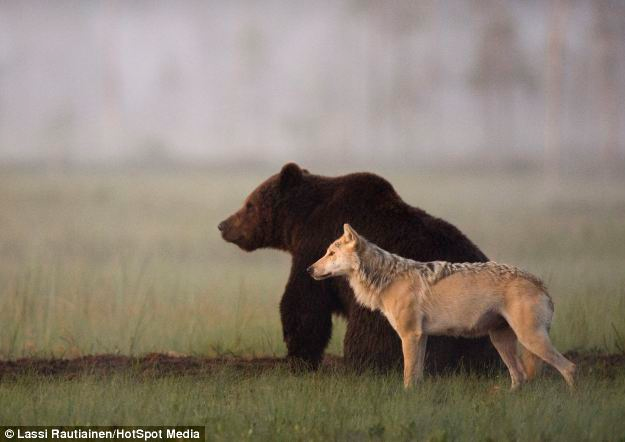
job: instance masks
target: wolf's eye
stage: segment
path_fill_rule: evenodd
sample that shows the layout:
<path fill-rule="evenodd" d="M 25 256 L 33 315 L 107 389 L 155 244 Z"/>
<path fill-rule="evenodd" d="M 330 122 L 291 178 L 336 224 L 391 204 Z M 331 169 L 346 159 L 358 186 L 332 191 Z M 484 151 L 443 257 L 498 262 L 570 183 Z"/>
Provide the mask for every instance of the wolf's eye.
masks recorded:
<path fill-rule="evenodd" d="M 328 256 L 332 256 L 336 253 L 334 251 L 330 251 L 328 255 Z"/>

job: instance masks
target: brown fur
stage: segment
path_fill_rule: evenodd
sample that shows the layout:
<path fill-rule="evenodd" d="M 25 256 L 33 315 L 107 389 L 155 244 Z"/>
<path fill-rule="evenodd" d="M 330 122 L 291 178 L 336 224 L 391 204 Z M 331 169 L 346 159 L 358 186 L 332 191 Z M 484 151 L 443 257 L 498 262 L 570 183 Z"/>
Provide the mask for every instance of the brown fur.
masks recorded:
<path fill-rule="evenodd" d="M 344 354 L 346 362 L 357 369 L 370 368 L 386 369 L 401 366 L 402 354 L 400 340 L 381 314 L 361 307 L 355 300 L 351 289 L 345 281 L 333 280 L 317 282 L 307 276 L 306 267 L 323 253 L 328 243 L 340 234 L 343 222 L 349 222 L 374 241 L 390 251 L 420 261 L 444 260 L 449 262 L 486 261 L 486 256 L 454 226 L 404 202 L 388 181 L 371 173 L 357 173 L 336 177 L 325 177 L 309 173 L 294 164 L 286 164 L 281 171 L 261 184 L 246 198 L 243 207 L 220 224 L 223 238 L 247 251 L 267 247 L 286 251 L 292 255 L 291 271 L 280 303 L 280 313 L 289 357 L 316 368 L 332 333 L 332 315 L 337 314 L 346 318 L 347 326 L 344 342 Z M 480 368 L 497 366 L 499 358 L 489 340 L 484 338 L 473 340 L 450 337 L 433 337 L 428 348 L 427 371 L 434 373 L 456 369 L 461 366 Z"/>

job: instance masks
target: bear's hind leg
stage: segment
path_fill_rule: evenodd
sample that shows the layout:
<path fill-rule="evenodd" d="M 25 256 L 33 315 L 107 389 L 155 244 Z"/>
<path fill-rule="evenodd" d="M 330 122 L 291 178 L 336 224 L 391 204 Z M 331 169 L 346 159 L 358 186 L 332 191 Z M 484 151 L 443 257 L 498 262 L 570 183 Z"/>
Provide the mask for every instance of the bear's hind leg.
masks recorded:
<path fill-rule="evenodd" d="M 386 318 L 380 312 L 374 312 L 357 305 L 353 305 L 347 319 L 347 327 L 344 339 L 344 356 L 346 364 L 351 368 L 357 371 L 361 371 L 369 369 L 380 371 L 386 371 L 402 367 L 402 351 L 401 340 Z"/>

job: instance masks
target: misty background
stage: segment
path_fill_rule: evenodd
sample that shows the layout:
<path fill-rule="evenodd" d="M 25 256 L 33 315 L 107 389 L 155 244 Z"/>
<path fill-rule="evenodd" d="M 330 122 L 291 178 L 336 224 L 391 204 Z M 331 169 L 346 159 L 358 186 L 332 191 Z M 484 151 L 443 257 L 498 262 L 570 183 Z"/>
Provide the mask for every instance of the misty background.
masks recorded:
<path fill-rule="evenodd" d="M 141 164 L 270 164 L 288 161 L 420 165 L 441 162 L 526 161 L 552 169 L 570 163 L 616 168 L 622 165 L 625 149 L 625 3 L 620 0 L 472 0 L 375 2 L 371 0 L 269 1 L 16 1 L 0 0 L 0 163 L 58 166 Z"/>

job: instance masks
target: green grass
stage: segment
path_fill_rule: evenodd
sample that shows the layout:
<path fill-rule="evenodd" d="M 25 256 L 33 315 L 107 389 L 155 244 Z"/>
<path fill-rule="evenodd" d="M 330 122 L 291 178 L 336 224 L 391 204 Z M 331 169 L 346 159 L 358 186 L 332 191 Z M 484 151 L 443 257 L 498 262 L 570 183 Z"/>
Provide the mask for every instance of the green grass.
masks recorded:
<path fill-rule="evenodd" d="M 583 376 L 575 393 L 569 393 L 561 379 L 542 378 L 514 394 L 507 391 L 508 378 L 479 379 L 456 376 L 427 380 L 413 391 L 404 393 L 399 376 L 352 376 L 343 374 L 323 373 L 295 376 L 281 370 L 257 376 L 242 376 L 236 372 L 225 370 L 210 378 L 145 378 L 126 373 L 104 378 L 88 376 L 71 381 L 26 376 L 14 382 L 0 384 L 0 419 L 3 423 L 53 425 L 76 423 L 106 425 L 124 424 L 133 425 L 204 425 L 209 440 L 430 440 L 517 440 L 526 441 L 549 440 L 621 440 L 625 435 L 625 422 L 623 418 L 623 392 L 625 388 L 625 374 L 611 380 Z"/>
<path fill-rule="evenodd" d="M 70 357 L 93 353 L 142 354 L 153 351 L 205 355 L 284 355 L 278 305 L 289 270 L 289 256 L 276 251 L 243 252 L 221 240 L 215 225 L 240 205 L 241 201 L 269 172 L 38 174 L 3 171 L 0 184 L 0 359 L 34 356 Z M 399 378 L 378 376 L 351 377 L 335 373 L 295 376 L 282 372 L 242 378 L 226 370 L 213 378 L 147 378 L 128 373 L 101 378 L 90 376 L 70 381 L 29 376 L 0 382 L 0 423 L 46 424 L 169 423 L 202 424 L 216 439 L 353 439 L 484 440 L 617 439 L 624 437 L 625 377 L 606 379 L 587 373 L 574 397 L 569 395 L 558 378 L 543 379 L 518 394 L 493 393 L 493 384 L 506 389 L 507 379 L 469 379 L 461 377 L 430 379 L 413 393 L 402 393 Z M 455 223 L 494 260 L 517 264 L 545 278 L 557 307 L 551 336 L 560 350 L 624 351 L 625 344 L 625 181 L 619 179 L 567 178 L 556 184 L 531 174 L 482 176 L 464 173 L 384 173 L 407 201 Z M 344 324 L 338 317 L 329 352 L 340 355 Z"/>
<path fill-rule="evenodd" d="M 215 225 L 240 205 L 244 197 L 267 173 L 245 174 L 220 173 L 162 174 L 143 172 L 137 174 L 59 175 L 4 173 L 0 178 L 0 276 L 0 357 L 65 356 L 105 352 L 136 354 L 157 351 L 203 354 L 279 355 L 284 353 L 277 306 L 288 274 L 289 258 L 285 253 L 265 250 L 247 254 L 221 240 Z M 618 334 L 625 335 L 625 247 L 625 183 L 586 179 L 567 180 L 558 185 L 546 185 L 539 176 L 421 174 L 392 176 L 386 173 L 406 200 L 455 223 L 493 259 L 522 266 L 544 277 L 557 304 L 553 333 L 556 344 L 564 350 L 597 348 L 614 352 L 618 347 Z M 339 318 L 329 351 L 340 355 L 344 324 Z"/>

